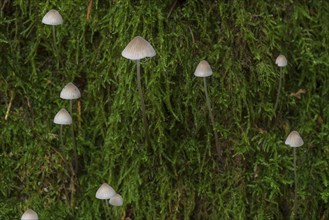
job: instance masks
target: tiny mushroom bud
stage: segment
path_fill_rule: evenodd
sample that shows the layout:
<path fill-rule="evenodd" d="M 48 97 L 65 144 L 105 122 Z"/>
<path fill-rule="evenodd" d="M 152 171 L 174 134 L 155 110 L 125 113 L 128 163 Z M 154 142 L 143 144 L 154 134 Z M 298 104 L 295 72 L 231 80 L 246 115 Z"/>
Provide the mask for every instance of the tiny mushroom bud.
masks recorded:
<path fill-rule="evenodd" d="M 21 218 L 21 220 L 37 220 L 39 219 L 37 213 L 31 209 L 29 209 L 25 211 Z"/>
<path fill-rule="evenodd" d="M 99 199 L 103 200 L 110 199 L 116 194 L 115 190 L 109 185 L 107 183 L 103 183 L 99 188 L 96 193 L 96 198 Z"/>
<path fill-rule="evenodd" d="M 43 16 L 42 23 L 49 25 L 52 25 L 53 26 L 62 24 L 63 22 L 62 16 L 60 14 L 57 10 L 51 9 L 49 12 L 48 11 L 44 17 Z"/>
<path fill-rule="evenodd" d="M 202 60 L 198 65 L 194 73 L 195 76 L 200 77 L 207 77 L 212 75 L 212 73 L 213 73 L 211 68 L 209 64 L 206 60 Z"/>
<path fill-rule="evenodd" d="M 276 59 L 275 64 L 276 64 L 280 67 L 284 67 L 287 66 L 287 60 L 285 56 L 283 55 L 279 55 Z"/>
<path fill-rule="evenodd" d="M 288 136 L 285 142 L 285 144 L 290 146 L 291 147 L 299 147 L 303 145 L 304 143 L 304 142 L 300 135 L 297 131 L 292 131 Z"/>
<path fill-rule="evenodd" d="M 81 97 L 81 94 L 79 90 L 74 84 L 70 82 L 70 83 L 67 84 L 62 90 L 60 94 L 60 98 L 64 99 L 69 100 L 77 99 Z"/>
<path fill-rule="evenodd" d="M 68 125 L 72 124 L 72 119 L 70 115 L 67 111 L 66 109 L 62 108 L 55 116 L 53 121 L 54 121 L 55 124 L 64 125 Z"/>
<path fill-rule="evenodd" d="M 123 205 L 123 201 L 122 197 L 118 194 L 116 194 L 110 199 L 109 203 L 114 206 L 121 206 Z"/>

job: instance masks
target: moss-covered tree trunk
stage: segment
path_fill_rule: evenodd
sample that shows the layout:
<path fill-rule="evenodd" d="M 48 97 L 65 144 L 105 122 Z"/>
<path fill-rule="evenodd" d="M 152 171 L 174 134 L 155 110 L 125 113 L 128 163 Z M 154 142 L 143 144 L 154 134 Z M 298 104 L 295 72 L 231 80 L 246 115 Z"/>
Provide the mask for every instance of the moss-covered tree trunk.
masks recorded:
<path fill-rule="evenodd" d="M 298 150 L 298 204 L 295 219 L 329 219 L 329 177 L 328 165 L 329 157 L 329 76 L 329 4 L 325 1 L 189 1 L 185 0 L 141 1 L 122 0 L 102 1 L 14 1 L 1 0 L 0 6 L 0 219 L 18 219 L 27 207 L 35 210 L 41 219 L 104 219 L 106 215 L 112 219 L 128 218 L 137 219 L 285 219 L 290 217 L 294 202 L 294 181 L 292 150 L 282 142 L 291 130 L 299 130 L 306 144 Z M 135 82 L 135 65 L 121 57 L 121 52 L 130 40 L 137 35 L 143 36 L 156 50 L 158 56 L 142 62 L 142 77 L 147 119 L 149 123 L 150 147 L 144 147 L 143 122 L 141 118 L 138 91 Z M 69 82 L 74 82 L 82 92 L 82 97 L 74 106 L 76 139 L 78 147 L 79 175 L 75 179 L 71 172 L 74 161 L 74 148 L 69 129 L 63 129 L 65 147 L 61 149 L 59 138 L 59 127 L 52 122 L 57 111 L 69 105 L 59 98 L 60 90 Z M 215 120 L 214 129 L 210 122 L 202 84 L 192 75 L 196 66 L 203 58 L 209 62 L 214 73 L 207 83 Z M 111 184 L 124 198 L 124 206 L 116 208 L 109 206 L 104 209 L 103 203 L 95 198 L 96 189 L 104 182 Z M 65 23 L 56 27 L 56 52 L 53 43 L 52 28 L 40 22 L 49 9 L 58 9 Z M 275 106 L 280 71 L 274 62 L 279 53 L 285 55 L 288 60 L 277 110 Z M 219 163 L 214 142 L 213 129 L 217 132 L 224 163 Z"/>

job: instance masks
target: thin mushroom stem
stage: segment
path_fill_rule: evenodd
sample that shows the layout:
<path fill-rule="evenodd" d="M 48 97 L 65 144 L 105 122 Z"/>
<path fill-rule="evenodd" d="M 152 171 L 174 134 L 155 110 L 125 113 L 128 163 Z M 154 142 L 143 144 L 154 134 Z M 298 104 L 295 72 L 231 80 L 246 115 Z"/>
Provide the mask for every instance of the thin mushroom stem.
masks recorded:
<path fill-rule="evenodd" d="M 59 68 L 59 56 L 56 42 L 56 38 L 55 25 L 53 25 L 52 28 L 53 41 L 54 47 L 55 55 L 57 62 L 57 68 Z"/>
<path fill-rule="evenodd" d="M 293 213 L 294 217 L 296 216 L 297 206 L 297 167 L 296 163 L 297 165 L 296 161 L 297 161 L 296 149 L 295 146 L 293 150 L 294 162 L 294 181 L 295 189 L 294 196 L 294 200 Z"/>
<path fill-rule="evenodd" d="M 141 83 L 140 66 L 140 60 L 138 60 L 136 61 L 137 65 L 137 82 L 140 99 L 140 102 L 142 114 L 144 127 L 145 131 L 145 136 L 146 144 L 147 144 L 151 143 L 149 142 L 148 125 L 148 124 L 146 116 L 145 104 L 143 94 Z"/>
<path fill-rule="evenodd" d="M 53 41 L 55 53 L 56 58 L 59 58 L 57 56 L 57 52 L 56 37 L 55 27 L 53 24 L 52 29 Z"/>
<path fill-rule="evenodd" d="M 215 139 L 215 143 L 218 156 L 221 157 L 222 153 L 221 149 L 219 145 L 218 137 L 217 133 L 215 129 L 215 122 L 214 117 L 212 111 L 211 104 L 207 89 L 207 84 L 205 76 L 204 79 L 204 88 L 206 99 L 207 104 L 209 112 L 209 115 L 213 128 L 214 135 Z"/>
<path fill-rule="evenodd" d="M 71 134 L 73 142 L 74 148 L 74 165 L 75 175 L 77 175 L 78 169 L 78 162 L 77 145 L 75 136 L 74 127 L 74 121 L 72 121 L 71 128 Z M 72 111 L 72 100 L 70 100 L 70 104 L 69 109 L 71 115 L 73 118 Z"/>
<path fill-rule="evenodd" d="M 63 136 L 63 125 L 60 125 L 60 141 L 62 148 L 63 149 L 64 149 Z"/>
<path fill-rule="evenodd" d="M 55 27 L 53 24 L 52 28 L 53 40 L 55 51 L 56 49 L 57 46 L 56 45 L 56 38 Z"/>
<path fill-rule="evenodd" d="M 105 211 L 105 215 L 106 219 L 109 219 L 108 204 L 108 200 L 104 200 L 103 205 Z"/>
<path fill-rule="evenodd" d="M 72 105 L 72 100 L 70 100 L 69 107 L 70 114 L 72 117 L 72 107 L 73 103 Z"/>
<path fill-rule="evenodd" d="M 275 101 L 274 111 L 276 112 L 278 105 L 281 91 L 282 83 L 282 76 L 283 78 L 282 72 L 282 68 L 280 68 L 280 72 L 279 85 L 277 93 L 276 102 Z"/>

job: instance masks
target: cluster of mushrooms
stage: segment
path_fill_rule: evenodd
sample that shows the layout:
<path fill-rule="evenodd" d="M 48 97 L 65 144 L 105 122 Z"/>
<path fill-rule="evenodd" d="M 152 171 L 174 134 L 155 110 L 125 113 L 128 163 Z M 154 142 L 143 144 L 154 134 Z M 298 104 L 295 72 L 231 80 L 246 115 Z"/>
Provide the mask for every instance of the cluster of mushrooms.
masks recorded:
<path fill-rule="evenodd" d="M 148 126 L 146 115 L 145 105 L 141 83 L 140 64 L 140 60 L 146 58 L 151 58 L 157 54 L 151 44 L 143 38 L 139 36 L 137 36 L 128 44 L 122 52 L 123 57 L 135 62 L 137 66 L 137 85 L 140 98 L 140 105 L 144 129 L 145 140 L 146 144 L 150 144 Z M 60 139 L 63 147 L 62 133 L 63 125 L 72 125 L 72 100 L 81 98 L 81 94 L 78 88 L 73 83 L 69 83 L 61 90 L 60 97 L 63 99 L 70 100 L 70 113 L 63 107 L 56 115 L 53 122 L 60 125 Z M 194 75 L 198 77 L 204 78 L 204 89 L 211 125 L 212 123 L 216 149 L 219 156 L 222 154 L 222 150 L 219 145 L 218 136 L 215 127 L 215 120 L 212 111 L 211 102 L 208 95 L 206 77 L 212 76 L 213 72 L 209 64 L 206 60 L 202 60 L 197 66 Z M 96 198 L 102 200 L 109 200 L 109 204 L 116 206 L 123 206 L 123 199 L 111 186 L 106 183 L 103 183 L 96 192 Z M 292 131 L 288 136 L 285 142 L 286 145 L 294 148 L 294 161 L 295 183 L 295 197 L 296 195 L 296 147 L 301 147 L 304 143 L 301 137 L 297 131 Z M 52 9 L 43 17 L 42 22 L 45 24 L 53 26 L 53 32 L 54 46 L 56 46 L 55 26 L 63 23 L 62 17 L 58 11 Z M 280 95 L 282 80 L 282 67 L 287 66 L 287 58 L 283 55 L 279 55 L 275 62 L 280 68 L 280 72 L 279 87 L 275 104 L 275 109 L 277 109 Z M 31 209 L 27 209 L 22 216 L 20 220 L 38 220 L 38 216 L 36 212 Z"/>
<path fill-rule="evenodd" d="M 96 193 L 96 198 L 102 200 L 109 200 L 109 204 L 110 204 L 113 206 L 122 206 L 123 204 L 123 199 L 120 194 L 116 193 L 114 189 L 109 185 L 107 183 L 103 183 L 99 188 Z"/>

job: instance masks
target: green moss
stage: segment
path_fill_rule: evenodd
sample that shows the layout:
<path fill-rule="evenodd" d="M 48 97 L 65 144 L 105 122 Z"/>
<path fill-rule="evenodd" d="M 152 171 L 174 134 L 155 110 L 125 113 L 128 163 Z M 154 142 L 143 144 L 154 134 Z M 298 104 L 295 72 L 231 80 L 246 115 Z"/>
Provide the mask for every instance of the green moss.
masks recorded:
<path fill-rule="evenodd" d="M 306 144 L 298 150 L 298 218 L 313 219 L 328 219 L 329 146 L 328 141 L 328 80 L 329 4 L 325 1 L 302 2 L 294 1 L 221 2 L 217 1 L 103 1 L 93 0 L 90 22 L 86 20 L 88 2 L 78 1 L 3 1 L 0 6 L 0 216 L 5 219 L 16 219 L 30 206 L 44 219 L 120 219 L 123 215 L 137 219 L 289 219 L 294 193 L 292 151 L 282 142 L 291 130 L 299 130 Z M 146 113 L 150 129 L 150 147 L 144 146 L 143 125 L 140 113 L 134 63 L 121 57 L 121 52 L 130 40 L 137 35 L 142 36 L 152 44 L 158 54 L 154 58 L 142 61 L 142 83 L 145 94 Z M 59 141 L 59 127 L 51 123 L 59 108 L 68 107 L 68 103 L 58 97 L 62 87 L 71 81 L 81 89 L 82 99 L 73 105 L 80 166 L 78 179 L 72 177 L 73 147 L 69 129 L 64 129 L 65 148 L 61 149 Z M 215 129 L 218 133 L 225 163 L 221 165 L 218 160 L 202 84 L 192 74 L 201 59 L 207 59 L 215 74 L 207 80 L 215 120 Z M 104 207 L 102 202 L 95 199 L 95 192 L 104 181 L 110 184 L 124 197 L 124 207 Z M 52 28 L 41 23 L 43 15 L 51 8 L 60 10 L 65 24 L 56 27 L 56 37 L 59 57 L 57 60 L 52 38 Z M 284 70 L 283 90 L 276 113 L 274 109 L 280 69 L 273 63 L 279 54 L 285 54 L 289 64 Z M 299 99 L 289 94 L 306 89 Z"/>

